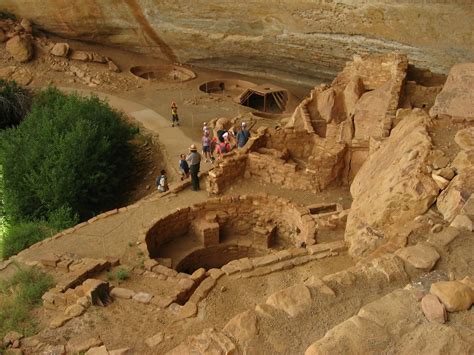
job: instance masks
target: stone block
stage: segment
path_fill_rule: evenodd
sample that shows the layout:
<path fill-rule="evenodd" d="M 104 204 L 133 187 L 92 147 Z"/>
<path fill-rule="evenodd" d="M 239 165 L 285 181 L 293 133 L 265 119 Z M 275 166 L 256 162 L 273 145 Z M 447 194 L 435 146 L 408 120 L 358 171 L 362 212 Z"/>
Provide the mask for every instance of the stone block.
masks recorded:
<path fill-rule="evenodd" d="M 328 243 L 320 243 L 322 244 L 318 244 L 312 245 L 307 247 L 308 252 L 312 255 L 321 253 L 325 252 L 330 251 L 330 247 L 326 244 Z"/>
<path fill-rule="evenodd" d="M 207 271 L 207 272 L 211 278 L 212 278 L 216 280 L 218 279 L 226 273 L 220 269 L 216 268 L 213 268 Z"/>
<path fill-rule="evenodd" d="M 202 281 L 206 276 L 206 271 L 204 268 L 200 268 L 196 270 L 195 270 L 191 276 L 191 280 L 198 282 Z"/>
<path fill-rule="evenodd" d="M 110 301 L 110 292 L 109 283 L 101 280 L 93 279 L 87 279 L 82 285 L 84 289 L 84 293 L 93 305 L 103 306 L 107 305 Z"/>
<path fill-rule="evenodd" d="M 275 237 L 276 233 L 276 226 L 274 225 L 269 225 L 261 227 L 256 225 L 253 229 L 253 245 L 260 248 L 270 248 L 274 242 Z"/>
<path fill-rule="evenodd" d="M 158 261 L 157 261 L 153 259 L 148 259 L 144 261 L 144 266 L 146 270 L 150 271 L 156 266 L 159 264 Z"/>
<path fill-rule="evenodd" d="M 166 276 L 169 277 L 176 277 L 178 273 L 174 270 L 170 268 L 166 267 L 162 265 L 158 265 L 154 267 L 152 271 Z"/>
<path fill-rule="evenodd" d="M 136 293 L 132 298 L 134 300 L 140 303 L 149 304 L 151 301 L 153 297 L 153 295 L 143 292 L 138 292 L 140 293 Z"/>
<path fill-rule="evenodd" d="M 208 277 L 199 285 L 190 298 L 189 301 L 193 302 L 197 304 L 209 294 L 209 293 L 215 285 L 216 284 L 216 280 L 210 277 Z"/>
<path fill-rule="evenodd" d="M 433 268 L 440 256 L 436 250 L 430 245 L 426 243 L 418 243 L 417 245 L 406 247 L 398 250 L 395 254 L 407 263 L 416 269 L 420 269 L 425 271 L 429 271 Z"/>
<path fill-rule="evenodd" d="M 287 250 L 283 250 L 276 253 L 276 254 L 279 260 L 282 261 L 287 260 L 292 258 L 292 254 Z"/>
<path fill-rule="evenodd" d="M 172 268 L 172 259 L 170 258 L 156 258 L 155 260 L 161 265 L 166 266 L 164 267 Z"/>
<path fill-rule="evenodd" d="M 440 247 L 445 247 L 449 245 L 460 233 L 460 232 L 457 228 L 451 227 L 447 227 L 442 230 L 442 231 L 435 234 L 430 234 L 428 238 L 427 242 L 435 246 Z"/>
<path fill-rule="evenodd" d="M 111 290 L 110 295 L 115 298 L 130 299 L 135 295 L 135 292 L 132 290 L 124 288 L 116 287 Z"/>
<path fill-rule="evenodd" d="M 157 296 L 153 298 L 151 302 L 160 308 L 163 309 L 167 307 L 176 300 L 176 297 L 174 298 L 167 296 Z"/>
<path fill-rule="evenodd" d="M 219 244 L 219 224 L 216 222 L 209 222 L 205 220 L 196 220 L 193 225 L 194 230 L 197 236 L 201 241 L 204 247 L 206 247 Z"/>
<path fill-rule="evenodd" d="M 40 261 L 42 265 L 49 267 L 56 267 L 57 265 L 61 260 L 60 256 L 52 253 L 50 253 L 42 257 Z"/>
<path fill-rule="evenodd" d="M 473 219 L 471 216 L 463 214 L 458 214 L 451 223 L 450 226 L 454 228 L 456 228 L 460 230 L 464 230 L 472 232 L 474 229 L 474 224 Z"/>
<path fill-rule="evenodd" d="M 183 319 L 193 317 L 197 314 L 198 309 L 196 304 L 194 302 L 188 301 L 180 310 L 178 314 L 178 318 Z"/>
<path fill-rule="evenodd" d="M 275 263 L 279 261 L 278 256 L 274 254 L 270 254 L 262 257 L 252 258 L 251 260 L 254 267 L 260 267 L 270 265 Z"/>
<path fill-rule="evenodd" d="M 74 304 L 66 308 L 65 313 L 66 316 L 73 317 L 77 317 L 81 315 L 85 312 L 85 308 L 78 304 Z"/>
<path fill-rule="evenodd" d="M 80 353 L 84 353 L 90 349 L 95 347 L 99 347 L 103 345 L 103 343 L 99 337 L 92 337 L 78 336 L 78 337 L 70 339 L 66 345 L 66 349 L 67 353 L 76 354 Z"/>
<path fill-rule="evenodd" d="M 73 260 L 67 259 L 65 260 L 63 260 L 57 263 L 57 268 L 63 271 L 68 272 L 69 272 L 69 266 L 72 264 Z"/>
<path fill-rule="evenodd" d="M 54 329 L 58 328 L 62 326 L 69 321 L 72 317 L 64 315 L 60 315 L 52 320 L 50 323 L 49 327 L 52 329 Z"/>
<path fill-rule="evenodd" d="M 453 312 L 466 310 L 470 308 L 473 302 L 474 298 L 474 292 L 469 286 L 458 281 L 440 281 L 442 282 L 433 283 L 430 289 L 430 293 L 438 297 L 445 306 L 448 312 Z"/>

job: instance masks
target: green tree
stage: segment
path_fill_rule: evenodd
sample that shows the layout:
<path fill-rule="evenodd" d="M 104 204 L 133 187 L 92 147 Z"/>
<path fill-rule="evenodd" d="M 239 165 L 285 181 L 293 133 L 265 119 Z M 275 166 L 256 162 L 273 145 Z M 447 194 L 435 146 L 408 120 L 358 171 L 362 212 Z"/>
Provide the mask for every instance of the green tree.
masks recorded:
<path fill-rule="evenodd" d="M 57 216 L 63 216 L 71 221 L 76 219 L 76 213 L 82 219 L 88 218 L 117 203 L 124 179 L 129 171 L 133 157 L 132 150 L 128 142 L 131 137 L 130 129 L 120 113 L 110 108 L 108 104 L 96 97 L 81 97 L 76 94 L 67 95 L 51 87 L 36 96 L 30 112 L 18 127 L 3 131 L 0 146 L 0 165 L 3 165 L 4 177 L 4 208 L 9 219 L 14 221 L 55 219 L 55 224 L 61 224 Z"/>
<path fill-rule="evenodd" d="M 31 102 L 31 93 L 26 89 L 18 85 L 14 82 L 10 82 L 0 79 L 0 130 L 17 125 L 18 125 L 30 110 Z"/>

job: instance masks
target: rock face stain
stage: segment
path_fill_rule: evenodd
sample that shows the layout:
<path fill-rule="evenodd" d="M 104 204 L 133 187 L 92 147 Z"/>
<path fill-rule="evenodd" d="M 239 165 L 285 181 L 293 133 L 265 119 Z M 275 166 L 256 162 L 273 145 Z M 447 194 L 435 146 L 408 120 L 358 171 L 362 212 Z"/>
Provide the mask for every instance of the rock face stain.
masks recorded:
<path fill-rule="evenodd" d="M 136 0 L 124 0 L 125 4 L 129 7 L 131 11 L 133 16 L 150 39 L 158 45 L 163 54 L 169 61 L 173 63 L 177 63 L 178 59 L 171 48 L 164 42 L 152 27 L 146 18 L 140 6 Z"/>

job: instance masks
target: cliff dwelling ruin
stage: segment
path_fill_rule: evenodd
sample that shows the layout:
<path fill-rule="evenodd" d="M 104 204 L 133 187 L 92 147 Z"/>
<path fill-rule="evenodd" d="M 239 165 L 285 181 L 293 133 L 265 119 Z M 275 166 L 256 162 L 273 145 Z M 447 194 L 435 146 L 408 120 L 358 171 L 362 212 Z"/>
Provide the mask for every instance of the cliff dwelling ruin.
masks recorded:
<path fill-rule="evenodd" d="M 0 4 L 0 79 L 17 84 L 35 94 L 48 86 L 83 97 L 96 96 L 121 115 L 133 134 L 129 141 L 136 155 L 120 201 L 82 219 L 76 224 L 25 245 L 21 251 L 0 261 L 0 321 L 0 354 L 230 354 L 474 354 L 474 110 L 474 8 L 469 1 L 292 1 L 239 3 L 215 0 L 159 2 L 133 0 L 51 1 L 3 0 Z M 27 317 L 37 326 L 9 324 L 6 308 L 17 290 L 11 283 L 18 271 L 32 269 L 50 276 L 52 281 Z M 198 190 L 180 164 L 181 155 L 196 151 L 201 155 Z M 156 190 L 164 174 L 169 188 L 163 192 Z M 213 154 L 205 155 L 207 141 Z M 171 119 L 178 114 L 179 126 Z"/>

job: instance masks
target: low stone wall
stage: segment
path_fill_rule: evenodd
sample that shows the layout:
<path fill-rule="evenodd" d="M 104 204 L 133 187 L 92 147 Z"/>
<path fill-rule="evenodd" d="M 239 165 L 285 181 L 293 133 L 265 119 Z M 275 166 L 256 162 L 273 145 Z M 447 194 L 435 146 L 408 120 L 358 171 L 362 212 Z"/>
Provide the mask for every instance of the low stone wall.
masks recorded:
<path fill-rule="evenodd" d="M 203 203 L 179 210 L 167 216 L 158 219 L 152 222 L 149 228 L 145 230 L 139 240 L 143 243 L 144 249 L 151 258 L 158 257 L 160 253 L 160 247 L 164 244 L 173 240 L 184 237 L 194 232 L 191 226 L 200 220 L 216 221 L 219 225 L 221 240 L 232 245 L 232 237 L 249 238 L 249 247 L 252 243 L 251 236 L 256 228 L 264 228 L 268 226 L 276 227 L 275 236 L 280 244 L 295 245 L 311 245 L 315 243 L 316 225 L 307 208 L 300 207 L 284 199 L 263 195 L 250 197 L 244 196 L 227 196 L 220 198 L 211 199 Z"/>
<path fill-rule="evenodd" d="M 225 156 L 222 162 L 218 163 L 209 173 L 207 189 L 210 193 L 217 194 L 230 185 L 237 179 L 243 177 L 255 177 L 267 183 L 271 183 L 290 189 L 299 189 L 317 192 L 323 190 L 332 183 L 338 181 L 343 172 L 346 147 L 344 143 L 340 143 L 336 137 L 340 134 L 336 129 L 328 130 L 331 138 L 323 138 L 303 130 L 283 129 L 274 131 L 263 131 L 251 140 L 243 150 L 235 151 Z"/>
<path fill-rule="evenodd" d="M 208 270 L 214 268 L 219 268 L 224 265 L 233 260 L 248 257 L 252 258 L 262 256 L 268 253 L 264 250 L 242 245 L 216 245 L 218 246 L 209 247 L 197 250 L 188 255 L 177 264 L 176 269 L 181 272 L 191 273 L 192 270 L 196 270 L 202 267 Z"/>

